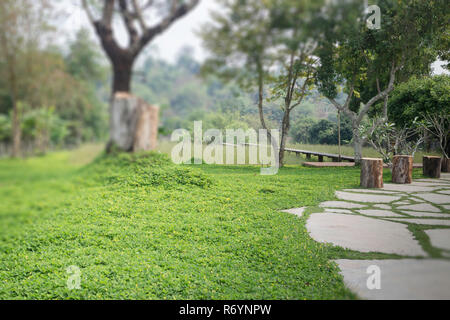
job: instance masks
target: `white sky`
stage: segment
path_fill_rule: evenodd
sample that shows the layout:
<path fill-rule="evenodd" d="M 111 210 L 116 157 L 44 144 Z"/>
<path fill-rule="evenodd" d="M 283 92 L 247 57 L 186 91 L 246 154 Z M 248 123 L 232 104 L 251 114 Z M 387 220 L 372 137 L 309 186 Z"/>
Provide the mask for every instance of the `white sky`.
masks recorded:
<path fill-rule="evenodd" d="M 190 46 L 194 48 L 194 54 L 198 61 L 203 61 L 207 55 L 206 51 L 202 48 L 201 39 L 195 34 L 195 30 L 199 30 L 204 23 L 210 21 L 210 10 L 219 6 L 216 0 L 201 0 L 200 4 L 191 12 L 186 16 L 176 22 L 164 33 L 156 38 L 151 44 L 152 47 L 156 46 L 158 48 L 157 52 L 153 53 L 170 62 L 174 61 L 180 49 L 186 46 Z M 83 26 L 88 26 L 94 35 L 94 32 L 80 4 L 82 0 L 61 0 L 61 5 L 67 13 L 67 18 L 64 18 L 62 25 L 65 35 L 61 36 L 61 41 L 65 41 L 68 37 L 72 38 L 77 30 Z M 441 67 L 442 62 L 437 61 L 433 65 L 434 74 L 449 73 Z M 117 36 L 123 40 L 125 36 Z"/>

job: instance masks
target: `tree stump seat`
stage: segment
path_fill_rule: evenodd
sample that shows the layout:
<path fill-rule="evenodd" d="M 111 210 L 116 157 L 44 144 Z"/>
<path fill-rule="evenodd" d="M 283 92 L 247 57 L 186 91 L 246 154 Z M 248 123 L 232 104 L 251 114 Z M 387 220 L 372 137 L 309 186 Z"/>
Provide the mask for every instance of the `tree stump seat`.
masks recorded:
<path fill-rule="evenodd" d="M 393 157 L 392 178 L 393 183 L 402 184 L 411 184 L 412 182 L 413 161 L 413 157 L 408 155 L 398 155 Z"/>
<path fill-rule="evenodd" d="M 376 158 L 362 158 L 361 161 L 361 176 L 360 174 L 361 187 L 368 188 L 383 188 L 384 184 L 383 183 L 383 160 Z"/>
<path fill-rule="evenodd" d="M 435 156 L 424 156 L 423 159 L 423 175 L 427 177 L 434 178 L 440 178 L 441 172 L 441 157 Z"/>

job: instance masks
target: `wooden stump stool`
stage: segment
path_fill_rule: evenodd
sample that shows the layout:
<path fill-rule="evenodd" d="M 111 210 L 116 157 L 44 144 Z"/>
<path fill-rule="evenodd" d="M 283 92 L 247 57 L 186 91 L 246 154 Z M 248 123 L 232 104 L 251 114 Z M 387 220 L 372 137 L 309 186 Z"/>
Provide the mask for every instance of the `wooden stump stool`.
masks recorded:
<path fill-rule="evenodd" d="M 398 155 L 393 157 L 392 179 L 393 183 L 404 184 L 408 184 L 412 183 L 413 158 L 412 156 L 402 155 Z"/>
<path fill-rule="evenodd" d="M 433 156 L 424 156 L 423 159 L 423 175 L 431 178 L 440 178 L 441 168 L 441 157 Z"/>
<path fill-rule="evenodd" d="M 446 173 L 450 172 L 450 159 L 449 159 L 444 156 L 442 159 L 441 166 L 441 171 Z"/>
<path fill-rule="evenodd" d="M 361 161 L 361 174 L 360 178 L 361 182 L 361 186 L 365 188 L 383 188 L 383 160 L 375 158 L 362 158 Z"/>

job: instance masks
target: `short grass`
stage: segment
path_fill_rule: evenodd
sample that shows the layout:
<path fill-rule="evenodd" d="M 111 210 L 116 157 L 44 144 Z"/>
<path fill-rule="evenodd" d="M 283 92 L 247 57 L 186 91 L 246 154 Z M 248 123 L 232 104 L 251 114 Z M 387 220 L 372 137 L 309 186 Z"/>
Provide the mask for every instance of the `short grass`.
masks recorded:
<path fill-rule="evenodd" d="M 307 168 L 292 166 L 283 168 L 277 176 L 260 176 L 258 167 L 244 166 L 174 166 L 164 154 L 155 153 L 133 156 L 122 154 L 107 157 L 103 155 L 86 165 L 97 154 L 98 148 L 92 146 L 77 151 L 53 153 L 44 157 L 21 160 L 0 160 L 0 299 L 349 299 L 356 298 L 344 285 L 336 265 L 329 259 L 351 255 L 349 251 L 317 243 L 310 238 L 305 227 L 305 220 L 279 211 L 290 207 L 317 206 L 320 202 L 333 199 L 335 189 L 357 187 L 360 173 L 357 168 Z M 70 291 L 67 287 L 67 268 L 73 264 L 81 269 L 81 289 Z"/>
<path fill-rule="evenodd" d="M 336 145 L 322 145 L 300 144 L 292 144 L 288 146 L 291 148 L 303 150 L 308 150 L 325 153 L 339 154 L 339 147 Z M 363 147 L 363 156 L 371 158 L 381 158 L 381 154 L 374 149 L 370 147 Z M 439 155 L 437 152 L 433 152 L 417 151 L 414 157 L 414 163 L 422 163 L 422 159 L 424 155 Z M 354 150 L 352 146 L 344 145 L 346 146 L 341 146 L 341 151 L 342 155 L 350 156 L 354 156 Z M 314 156 L 313 159 L 307 161 L 313 161 L 318 160 Z M 294 161 L 293 155 L 291 156 L 290 161 Z M 325 158 L 325 161 L 332 161 L 329 159 Z M 305 158 L 303 155 L 300 160 Z"/>

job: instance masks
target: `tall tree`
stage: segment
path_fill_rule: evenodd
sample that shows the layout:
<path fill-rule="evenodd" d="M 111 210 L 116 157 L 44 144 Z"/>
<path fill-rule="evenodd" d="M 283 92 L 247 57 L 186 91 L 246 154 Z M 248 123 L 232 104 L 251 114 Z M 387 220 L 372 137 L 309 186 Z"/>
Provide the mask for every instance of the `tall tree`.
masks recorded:
<path fill-rule="evenodd" d="M 315 41 L 311 39 L 311 28 L 314 10 L 318 10 L 322 1 L 294 0 L 273 0 L 267 1 L 251 0 L 249 1 L 222 1 L 226 9 L 214 14 L 214 22 L 205 27 L 202 35 L 207 48 L 213 53 L 213 57 L 205 64 L 205 70 L 209 71 L 213 70 L 226 78 L 230 76 L 242 82 L 250 89 L 257 87 L 258 95 L 258 109 L 262 129 L 267 129 L 264 110 L 265 90 L 266 86 L 271 88 L 271 100 L 279 103 L 283 114 L 280 126 L 281 130 L 281 139 L 278 156 L 279 164 L 283 165 L 285 148 L 290 126 L 290 116 L 293 109 L 300 105 L 307 94 L 314 78 L 314 60 L 313 53 L 316 46 Z"/>
<path fill-rule="evenodd" d="M 113 67 L 113 93 L 118 92 L 130 92 L 132 71 L 134 63 L 141 52 L 154 38 L 164 32 L 176 21 L 185 15 L 190 11 L 198 4 L 200 0 L 191 0 L 187 1 L 179 0 L 108 0 L 101 1 L 95 0 L 91 1 L 87 0 L 82 0 L 83 6 L 91 23 L 94 27 L 104 49 Z M 119 27 L 120 25 L 116 18 L 119 18 L 125 27 L 128 38 L 128 43 L 127 47 L 121 47 L 115 37 L 114 29 Z M 100 8 L 98 13 L 95 13 L 95 8 Z M 151 20 L 155 20 L 153 24 L 147 24 Z M 154 18 L 162 15 L 162 18 Z"/>
<path fill-rule="evenodd" d="M 399 81 L 406 81 L 414 69 L 429 69 L 429 64 L 435 60 L 438 52 L 433 52 L 434 40 L 445 30 L 446 20 L 446 10 L 445 0 L 431 1 L 422 1 L 408 0 L 404 1 L 384 0 L 378 1 L 381 21 L 380 28 L 367 27 L 363 4 L 357 0 L 330 4 L 325 12 L 322 25 L 324 29 L 318 53 L 321 63 L 318 73 L 317 82 L 321 91 L 333 104 L 337 109 L 349 116 L 352 122 L 354 148 L 356 161 L 359 162 L 362 156 L 362 146 L 365 140 L 360 136 L 359 128 L 365 116 L 379 102 L 383 102 L 383 116 L 381 122 L 387 119 L 387 108 L 389 95 Z M 347 99 L 341 103 L 337 100 L 338 88 L 341 84 L 347 95 Z"/>

